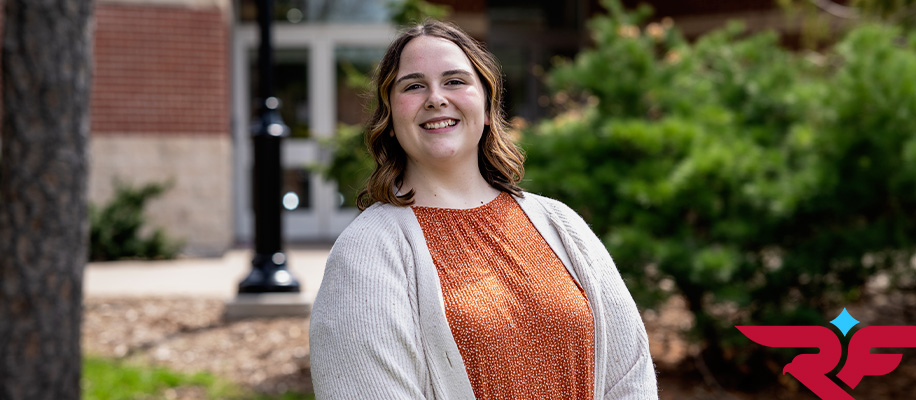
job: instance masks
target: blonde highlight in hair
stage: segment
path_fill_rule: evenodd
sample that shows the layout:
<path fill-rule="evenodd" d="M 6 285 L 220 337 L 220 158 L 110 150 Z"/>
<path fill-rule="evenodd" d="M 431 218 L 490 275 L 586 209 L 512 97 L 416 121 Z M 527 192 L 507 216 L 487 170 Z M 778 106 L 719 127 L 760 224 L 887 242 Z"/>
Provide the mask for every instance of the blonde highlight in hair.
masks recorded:
<path fill-rule="evenodd" d="M 506 120 L 502 110 L 503 83 L 500 68 L 494 57 L 478 42 L 454 25 L 434 20 L 428 20 L 403 32 L 392 42 L 378 66 L 374 77 L 375 95 L 377 106 L 367 125 L 365 140 L 369 152 L 377 164 L 365 188 L 357 197 L 357 205 L 361 211 L 376 202 L 390 203 L 402 207 L 413 204 L 414 191 L 402 194 L 394 190 L 402 185 L 407 164 L 407 155 L 394 136 L 390 97 L 391 88 L 397 75 L 401 54 L 409 41 L 420 36 L 430 36 L 449 40 L 458 46 L 466 55 L 475 69 L 484 87 L 487 97 L 486 110 L 490 123 L 484 130 L 478 148 L 478 167 L 483 178 L 494 188 L 518 196 L 523 195 L 518 183 L 524 175 L 524 155 L 511 140 Z"/>

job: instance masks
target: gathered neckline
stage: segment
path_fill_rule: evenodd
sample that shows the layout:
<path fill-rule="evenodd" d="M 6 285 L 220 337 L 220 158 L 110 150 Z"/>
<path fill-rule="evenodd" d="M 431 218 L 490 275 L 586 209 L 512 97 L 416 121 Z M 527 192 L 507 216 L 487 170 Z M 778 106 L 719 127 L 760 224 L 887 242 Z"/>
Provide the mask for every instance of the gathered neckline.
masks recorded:
<path fill-rule="evenodd" d="M 484 211 L 494 207 L 501 201 L 510 195 L 506 192 L 500 191 L 500 193 L 492 200 L 484 204 L 470 208 L 449 208 L 426 206 L 412 206 L 410 207 L 416 210 L 437 212 L 458 213 L 470 213 Z"/>

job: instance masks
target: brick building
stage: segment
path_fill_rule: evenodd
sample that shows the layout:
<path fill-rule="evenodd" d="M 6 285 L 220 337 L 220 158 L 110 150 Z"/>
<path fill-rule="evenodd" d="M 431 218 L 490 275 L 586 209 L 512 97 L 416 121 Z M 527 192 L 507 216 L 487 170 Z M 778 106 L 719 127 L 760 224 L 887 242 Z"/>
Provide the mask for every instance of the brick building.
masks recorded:
<path fill-rule="evenodd" d="M 256 90 L 256 55 L 259 42 L 255 0 L 96 0 L 95 70 L 91 103 L 92 117 L 90 199 L 98 204 L 110 198 L 116 178 L 133 184 L 169 181 L 174 185 L 163 197 L 151 203 L 148 212 L 151 225 L 164 227 L 170 235 L 185 240 L 188 254 L 218 254 L 235 244 L 252 240 L 253 223 L 251 185 L 252 151 L 249 129 Z M 283 102 L 282 113 L 293 134 L 283 145 L 284 189 L 295 200 L 284 214 L 284 236 L 289 241 L 332 241 L 357 213 L 355 209 L 340 207 L 340 198 L 333 183 L 325 181 L 310 168 L 328 158 L 327 150 L 320 146 L 321 139 L 333 135 L 338 122 L 356 123 L 363 116 L 356 94 L 347 88 L 339 71 L 344 65 L 367 71 L 393 36 L 384 1 L 274 1 L 277 14 L 274 30 L 277 94 Z"/>
<path fill-rule="evenodd" d="M 97 0 L 95 14 L 94 72 L 91 99 L 91 139 L 90 200 L 98 204 L 111 197 L 115 178 L 132 184 L 171 181 L 173 186 L 162 198 L 151 203 L 148 209 L 152 225 L 165 227 L 168 233 L 186 241 L 189 252 L 215 254 L 224 250 L 235 240 L 232 213 L 232 169 L 233 149 L 229 95 L 229 59 L 232 10 L 228 0 Z"/>
<path fill-rule="evenodd" d="M 91 99 L 91 152 L 90 199 L 97 204 L 111 197 L 115 178 L 131 183 L 172 181 L 172 189 L 149 206 L 150 224 L 164 227 L 170 235 L 186 240 L 188 254 L 219 254 L 231 246 L 252 240 L 251 145 L 249 128 L 256 85 L 256 57 L 258 42 L 255 0 L 96 0 L 93 92 Z M 354 69 L 368 73 L 396 32 L 389 22 L 388 0 L 275 0 L 276 15 L 274 29 L 277 95 L 284 102 L 280 112 L 292 132 L 283 149 L 285 191 L 298 201 L 284 213 L 284 237 L 290 241 L 331 241 L 353 219 L 357 210 L 343 206 L 335 186 L 309 169 L 330 156 L 318 143 L 334 134 L 338 123 L 359 124 L 365 117 L 360 96 L 345 83 L 345 70 Z M 510 115 L 536 119 L 545 113 L 539 102 L 545 91 L 532 70 L 549 66 L 549 60 L 556 55 L 571 56 L 588 43 L 586 20 L 601 10 L 598 0 L 434 0 L 452 8 L 450 19 L 487 44 L 502 62 L 507 79 L 507 108 Z M 695 36 L 733 18 L 744 19 L 751 28 L 786 28 L 774 0 L 733 1 L 652 0 L 658 18 L 670 15 L 688 36 Z M 637 1 L 623 1 L 630 7 Z"/>

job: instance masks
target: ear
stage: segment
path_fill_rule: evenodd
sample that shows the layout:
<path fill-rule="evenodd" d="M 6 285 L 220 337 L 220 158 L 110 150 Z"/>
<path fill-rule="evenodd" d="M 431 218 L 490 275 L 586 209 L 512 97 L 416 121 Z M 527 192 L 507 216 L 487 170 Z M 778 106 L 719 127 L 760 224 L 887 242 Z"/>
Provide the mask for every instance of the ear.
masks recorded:
<path fill-rule="evenodd" d="M 490 116 L 488 111 L 485 111 L 484 125 L 490 125 Z"/>

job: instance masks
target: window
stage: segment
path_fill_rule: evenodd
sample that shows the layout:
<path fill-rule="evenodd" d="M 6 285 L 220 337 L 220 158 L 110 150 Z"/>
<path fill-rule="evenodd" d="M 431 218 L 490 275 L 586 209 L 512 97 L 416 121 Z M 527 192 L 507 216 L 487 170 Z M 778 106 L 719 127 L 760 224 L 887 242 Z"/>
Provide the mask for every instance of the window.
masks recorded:
<path fill-rule="evenodd" d="M 304 211 L 311 208 L 311 192 L 310 188 L 311 178 L 311 171 L 305 168 L 292 168 L 283 170 L 283 196 L 282 200 L 284 208 L 289 211 Z"/>
<path fill-rule="evenodd" d="M 274 59 L 275 63 L 273 79 L 274 85 L 274 95 L 281 101 L 279 109 L 283 122 L 289 126 L 291 138 L 310 138 L 309 118 L 308 73 L 309 62 L 307 49 L 296 49 L 294 50 L 274 50 Z M 259 77 L 257 51 L 253 51 L 249 53 L 250 78 L 249 97 L 252 101 L 251 117 L 257 116 L 261 102 L 259 98 Z"/>
<path fill-rule="evenodd" d="M 337 100 L 337 122 L 352 125 L 362 125 L 369 119 L 369 111 L 374 105 L 370 104 L 371 79 L 375 69 L 385 52 L 385 48 L 337 47 L 335 51 L 336 71 L 337 80 L 336 84 Z"/>
<path fill-rule="evenodd" d="M 390 20 L 390 6 L 391 0 L 274 0 L 274 21 L 297 24 L 302 23 L 331 22 L 358 22 L 362 23 L 373 22 L 386 22 Z M 242 22 L 257 22 L 258 0 L 241 0 L 239 11 L 239 16 Z"/>

